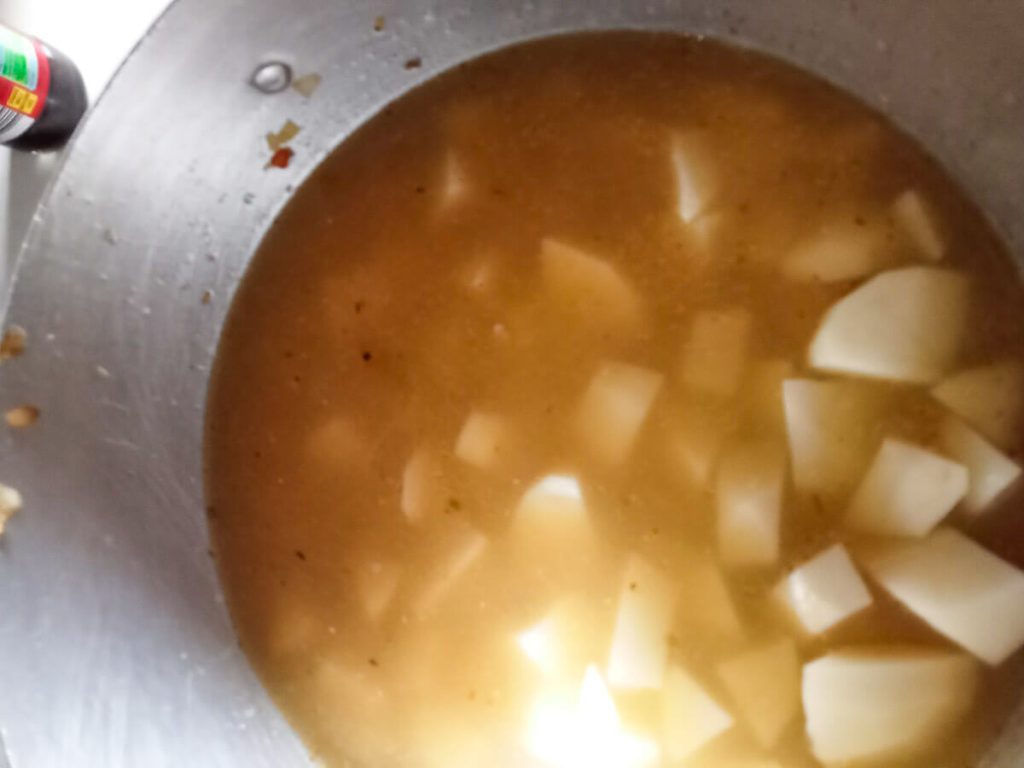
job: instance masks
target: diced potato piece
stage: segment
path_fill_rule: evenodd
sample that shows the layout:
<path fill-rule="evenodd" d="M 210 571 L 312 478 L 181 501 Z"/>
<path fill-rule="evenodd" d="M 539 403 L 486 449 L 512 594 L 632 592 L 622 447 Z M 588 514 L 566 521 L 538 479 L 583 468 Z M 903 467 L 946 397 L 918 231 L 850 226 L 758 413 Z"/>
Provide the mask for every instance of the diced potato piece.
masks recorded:
<path fill-rule="evenodd" d="M 869 573 L 883 588 L 931 627 L 990 665 L 998 665 L 1024 644 L 1024 572 L 994 555 L 953 529 L 941 528 L 925 539 L 893 546 L 865 558 L 864 563 Z"/>
<path fill-rule="evenodd" d="M 966 655 L 921 648 L 903 649 L 846 649 L 830 653 L 803 666 L 803 705 L 807 720 L 807 731 L 815 757 L 827 765 L 846 765 L 854 761 L 899 759 L 943 744 L 942 734 L 951 727 L 970 709 L 975 692 L 977 672 L 974 662 Z"/>
<path fill-rule="evenodd" d="M 951 271 L 926 267 L 910 267 L 881 273 L 850 293 L 830 308 L 824 317 L 810 346 L 809 361 L 814 368 L 868 377 L 923 384 L 932 383 L 943 377 L 955 363 L 964 337 L 970 292 L 969 282 L 964 276 Z"/>
<path fill-rule="evenodd" d="M 1000 451 L 979 434 L 956 418 L 948 417 L 943 423 L 940 441 L 942 448 L 948 455 L 967 467 L 969 478 L 969 487 L 962 507 L 971 515 L 978 515 L 1000 498 L 1021 476 L 1021 467 Z"/>
<path fill-rule="evenodd" d="M 445 155 L 441 191 L 441 199 L 442 207 L 447 208 L 457 205 L 465 198 L 469 190 L 469 183 L 462 164 L 454 151 L 449 149 Z"/>
<path fill-rule="evenodd" d="M 744 720 L 759 744 L 766 749 L 773 747 L 785 729 L 798 713 L 800 704 L 800 672 L 798 656 L 793 641 L 786 639 L 753 649 L 718 665 L 718 674 Z"/>
<path fill-rule="evenodd" d="M 702 633 L 716 640 L 736 640 L 743 636 L 743 628 L 728 586 L 718 565 L 710 556 L 696 553 L 682 559 L 678 581 L 680 596 L 677 623 L 688 631 Z"/>
<path fill-rule="evenodd" d="M 444 493 L 442 472 L 436 457 L 427 449 L 421 447 L 412 454 L 403 471 L 400 504 L 404 516 L 410 523 L 417 524 L 442 507 Z"/>
<path fill-rule="evenodd" d="M 502 418 L 492 413 L 473 411 L 467 419 L 457 439 L 455 447 L 455 456 L 461 460 L 482 469 L 487 469 L 496 465 L 500 459 L 507 436 L 506 424 Z"/>
<path fill-rule="evenodd" d="M 681 761 L 732 727 L 734 721 L 731 715 L 717 702 L 685 671 L 674 665 L 668 670 L 662 695 L 663 741 L 666 755 L 672 762 Z"/>
<path fill-rule="evenodd" d="M 397 591 L 402 571 L 402 567 L 396 562 L 385 559 L 374 559 L 363 564 L 356 574 L 356 583 L 362 604 L 367 616 L 371 622 L 375 622 L 381 618 L 390 605 Z"/>
<path fill-rule="evenodd" d="M 309 433 L 306 443 L 307 452 L 312 461 L 334 468 L 364 462 L 367 451 L 367 443 L 360 431 L 351 418 L 343 416 L 335 416 L 322 423 Z"/>
<path fill-rule="evenodd" d="M 671 159 L 676 181 L 678 215 L 684 224 L 691 224 L 707 211 L 718 192 L 718 179 L 710 156 L 710 152 L 706 138 L 701 133 L 691 132 L 674 136 L 672 144 Z"/>
<path fill-rule="evenodd" d="M 1018 361 L 1005 361 L 964 370 L 948 377 L 932 389 L 932 396 L 1002 448 L 1012 447 L 1019 436 L 1022 406 L 1024 406 L 1024 367 Z"/>
<path fill-rule="evenodd" d="M 722 311 L 704 311 L 697 314 L 684 355 L 682 375 L 683 382 L 690 388 L 698 392 L 725 397 L 734 396 L 739 389 L 747 359 L 752 317 L 747 309 L 736 308 Z"/>
<path fill-rule="evenodd" d="M 931 261 L 940 261 L 944 255 L 946 246 L 930 212 L 920 194 L 915 190 L 907 190 L 897 197 L 891 208 L 893 219 L 905 234 L 922 257 Z"/>
<path fill-rule="evenodd" d="M 730 449 L 721 460 L 716 479 L 717 532 L 718 548 L 725 565 L 740 567 L 773 565 L 778 559 L 781 510 L 786 469 L 784 451 L 781 446 L 769 441 L 738 444 Z"/>
<path fill-rule="evenodd" d="M 884 411 L 885 399 L 881 393 L 868 385 L 855 382 L 828 382 L 800 379 L 790 379 L 783 382 L 783 398 L 794 484 L 798 491 L 829 496 L 841 495 L 852 489 L 862 475 L 879 440 L 876 435 L 878 422 Z"/>
<path fill-rule="evenodd" d="M 585 583 L 587 574 L 602 567 L 599 556 L 599 543 L 592 529 L 581 489 L 575 477 L 564 475 L 547 475 L 529 488 L 517 506 L 509 534 L 509 544 L 514 550 L 514 561 L 530 569 L 533 576 L 543 580 L 548 587 L 559 588 Z"/>
<path fill-rule="evenodd" d="M 515 640 L 520 650 L 546 677 L 564 679 L 568 677 L 578 678 L 595 643 L 594 632 L 591 617 L 580 599 L 568 598 L 558 603 L 541 621 L 516 635 Z M 607 638 L 601 638 L 597 643 L 604 643 Z"/>
<path fill-rule="evenodd" d="M 433 613 L 481 558 L 487 549 L 488 539 L 469 525 L 455 527 L 450 533 L 444 559 L 423 576 L 423 582 L 413 605 L 413 612 L 417 619 L 427 618 Z"/>
<path fill-rule="evenodd" d="M 557 521 L 586 522 L 586 508 L 580 486 L 575 477 L 566 475 L 549 475 L 539 480 L 527 490 L 516 509 L 516 520 L 524 524 L 535 525 L 557 523 Z"/>
<path fill-rule="evenodd" d="M 813 236 L 799 243 L 782 261 L 782 274 L 795 281 L 841 282 L 865 276 L 879 270 L 883 264 L 884 238 L 876 226 L 859 225 L 850 221 L 826 226 Z"/>
<path fill-rule="evenodd" d="M 546 293 L 560 308 L 583 315 L 587 321 L 598 326 L 629 330 L 639 325 L 643 317 L 643 307 L 637 292 L 613 265 L 574 247 L 551 238 L 545 238 L 541 243 L 540 255 L 542 280 Z"/>
<path fill-rule="evenodd" d="M 886 438 L 867 473 L 852 497 L 846 516 L 847 524 L 859 530 L 878 535 L 921 537 L 928 534 L 968 492 L 968 471 L 966 467 L 930 451 L 893 438 Z"/>
<path fill-rule="evenodd" d="M 679 590 L 662 572 L 635 553 L 627 560 L 609 657 L 607 676 L 609 684 L 616 688 L 633 689 L 645 689 L 660 688 L 663 684 L 669 648 L 668 637 Z"/>
<path fill-rule="evenodd" d="M 620 464 L 626 459 L 638 434 L 663 383 L 662 374 L 641 367 L 607 360 L 600 365 L 584 394 L 575 416 L 575 431 L 589 452 L 605 464 Z"/>
<path fill-rule="evenodd" d="M 821 634 L 870 606 L 873 599 L 843 545 L 835 544 L 799 566 L 780 582 L 775 593 L 782 600 L 799 622 L 803 629 L 810 634 Z"/>

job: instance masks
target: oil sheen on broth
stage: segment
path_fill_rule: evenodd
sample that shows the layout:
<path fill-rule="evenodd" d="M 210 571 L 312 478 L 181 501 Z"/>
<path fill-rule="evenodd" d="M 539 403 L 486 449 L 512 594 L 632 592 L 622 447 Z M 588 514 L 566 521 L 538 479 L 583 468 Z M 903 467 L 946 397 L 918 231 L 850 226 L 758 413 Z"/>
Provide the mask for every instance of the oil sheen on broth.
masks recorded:
<path fill-rule="evenodd" d="M 978 212 L 920 149 L 870 111 L 823 83 L 763 56 L 678 37 L 617 33 L 563 38 L 516 47 L 459 67 L 385 109 L 324 162 L 271 228 L 238 295 L 223 339 L 210 402 L 207 445 L 210 516 L 218 563 L 241 641 L 271 694 L 325 766 L 527 767 L 900 765 L 957 768 L 974 765 L 1020 698 L 1024 633 L 1024 551 L 1017 479 L 1024 391 L 1024 297 L 1011 261 Z"/>

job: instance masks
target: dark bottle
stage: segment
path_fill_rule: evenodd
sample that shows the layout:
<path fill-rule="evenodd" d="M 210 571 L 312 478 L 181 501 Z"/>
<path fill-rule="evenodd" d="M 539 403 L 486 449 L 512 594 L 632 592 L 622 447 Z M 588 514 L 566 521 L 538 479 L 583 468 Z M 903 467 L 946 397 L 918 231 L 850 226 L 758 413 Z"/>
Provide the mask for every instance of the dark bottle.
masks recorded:
<path fill-rule="evenodd" d="M 87 108 L 87 96 L 81 76 L 75 65 L 64 55 L 35 39 L 0 24 L 0 143 L 21 150 L 48 150 L 60 148 L 67 142 Z"/>

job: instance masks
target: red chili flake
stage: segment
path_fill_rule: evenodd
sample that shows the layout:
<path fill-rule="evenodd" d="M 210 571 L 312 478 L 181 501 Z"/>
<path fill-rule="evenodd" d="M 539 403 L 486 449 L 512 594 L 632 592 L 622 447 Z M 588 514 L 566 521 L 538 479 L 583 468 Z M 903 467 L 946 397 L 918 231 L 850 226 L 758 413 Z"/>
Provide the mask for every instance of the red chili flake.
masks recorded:
<path fill-rule="evenodd" d="M 281 147 L 274 152 L 268 164 L 268 167 L 272 166 L 278 168 L 284 169 L 288 167 L 291 160 L 295 154 L 294 150 L 289 147 Z"/>

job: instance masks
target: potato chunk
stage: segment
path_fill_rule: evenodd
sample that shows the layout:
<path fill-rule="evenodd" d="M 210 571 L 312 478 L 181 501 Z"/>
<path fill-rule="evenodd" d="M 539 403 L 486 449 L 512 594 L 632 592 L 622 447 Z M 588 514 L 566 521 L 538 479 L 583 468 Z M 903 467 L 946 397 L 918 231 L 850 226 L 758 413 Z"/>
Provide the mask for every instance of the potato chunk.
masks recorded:
<path fill-rule="evenodd" d="M 388 609 L 397 591 L 402 571 L 401 565 L 389 559 L 372 559 L 362 564 L 356 574 L 356 585 L 365 613 L 372 623 L 378 621 Z"/>
<path fill-rule="evenodd" d="M 847 524 L 856 529 L 878 535 L 921 537 L 927 534 L 942 520 L 967 493 L 969 480 L 967 467 L 930 451 L 893 438 L 887 438 L 883 443 L 866 475 L 853 495 L 846 517 Z"/>
<path fill-rule="evenodd" d="M 824 317 L 810 346 L 809 362 L 816 369 L 909 383 L 927 384 L 940 380 L 956 362 L 964 337 L 969 300 L 969 282 L 964 276 L 951 271 L 926 267 L 910 267 L 881 273 L 850 293 L 830 308 Z"/>
<path fill-rule="evenodd" d="M 717 194 L 718 188 L 718 177 L 710 156 L 710 150 L 706 138 L 697 131 L 676 135 L 672 140 L 671 160 L 676 182 L 677 208 L 679 219 L 685 224 L 692 224 L 703 214 L 707 212 Z"/>
<path fill-rule="evenodd" d="M 781 581 L 775 592 L 796 618 L 804 630 L 811 634 L 821 634 L 872 605 L 872 598 L 843 545 L 836 544 L 799 566 Z"/>
<path fill-rule="evenodd" d="M 901 759 L 942 743 L 940 735 L 955 724 L 971 708 L 976 686 L 977 670 L 973 661 L 966 655 L 922 648 L 906 649 L 854 649 L 834 651 L 805 665 L 803 669 L 802 693 L 808 733 L 815 756 L 826 765 L 845 765 L 852 761 Z"/>
<path fill-rule="evenodd" d="M 1024 572 L 997 557 L 955 530 L 941 528 L 925 539 L 892 546 L 867 556 L 863 561 L 871 576 L 890 594 L 931 627 L 990 665 L 1001 663 L 1024 644 Z"/>
<path fill-rule="evenodd" d="M 487 469 L 496 466 L 500 459 L 507 440 L 507 431 L 504 420 L 496 414 L 480 411 L 474 411 L 468 417 L 457 439 L 454 452 L 456 457 L 465 462 L 482 469 Z"/>
<path fill-rule="evenodd" d="M 718 674 L 736 705 L 738 712 L 760 745 L 768 750 L 775 745 L 785 729 L 798 713 L 800 704 L 800 673 L 798 656 L 793 641 L 786 639 L 752 649 L 719 665 Z"/>
<path fill-rule="evenodd" d="M 560 308 L 581 317 L 589 324 L 623 330 L 632 330 L 641 323 L 643 315 L 642 303 L 635 290 L 613 265 L 584 251 L 554 239 L 546 237 L 541 243 L 540 257 L 542 282 L 547 296 Z"/>
<path fill-rule="evenodd" d="M 407 462 L 403 471 L 400 504 L 401 510 L 407 521 L 413 524 L 421 523 L 434 512 L 441 509 L 444 503 L 442 499 L 444 493 L 442 471 L 436 458 L 430 450 L 421 447 L 414 452 Z"/>
<path fill-rule="evenodd" d="M 874 226 L 859 226 L 851 221 L 826 226 L 813 236 L 799 243 L 785 258 L 782 264 L 782 272 L 790 280 L 807 282 L 814 281 L 829 283 L 849 280 L 870 274 L 881 268 L 884 243 L 882 233 Z"/>
<path fill-rule="evenodd" d="M 943 239 L 936 225 L 932 214 L 919 192 L 915 190 L 907 190 L 897 197 L 891 207 L 893 220 L 909 240 L 920 256 L 929 261 L 940 261 L 944 256 L 946 247 Z"/>
<path fill-rule="evenodd" d="M 586 450 L 603 463 L 615 465 L 625 461 L 663 383 L 662 374 L 641 367 L 614 361 L 606 361 L 599 366 L 584 394 L 575 416 L 575 430 Z"/>
<path fill-rule="evenodd" d="M 971 515 L 975 516 L 983 512 L 1000 498 L 1021 476 L 1021 467 L 996 448 L 983 437 L 958 419 L 949 416 L 943 423 L 940 439 L 942 448 L 949 456 L 966 466 L 969 474 L 969 487 L 962 507 Z"/>
<path fill-rule="evenodd" d="M 732 727 L 734 722 L 732 716 L 711 696 L 701 686 L 689 673 L 676 665 L 668 670 L 662 695 L 663 740 L 666 755 L 672 762 L 681 761 Z"/>
<path fill-rule="evenodd" d="M 669 648 L 668 637 L 678 596 L 678 589 L 660 570 L 636 554 L 629 557 L 625 568 L 609 657 L 607 676 L 610 686 L 626 689 L 657 689 L 663 685 Z"/>
<path fill-rule="evenodd" d="M 722 459 L 716 479 L 717 532 L 718 548 L 723 561 L 727 566 L 742 567 L 765 566 L 775 564 L 779 555 L 779 534 L 786 466 L 782 447 L 771 441 L 740 443 L 729 449 Z"/>
<path fill-rule="evenodd" d="M 1024 405 L 1024 367 L 1018 361 L 1005 361 L 960 371 L 945 379 L 932 389 L 932 396 L 1002 448 L 1012 447 L 1019 436 L 1021 412 Z"/>
<path fill-rule="evenodd" d="M 826 382 L 802 379 L 788 379 L 783 382 L 783 401 L 794 484 L 798 491 L 828 496 L 840 496 L 852 489 L 865 470 L 880 439 L 877 426 L 885 410 L 886 400 L 884 395 L 870 385 L 853 382 Z"/>
<path fill-rule="evenodd" d="M 720 311 L 705 311 L 698 313 L 694 321 L 684 357 L 682 376 L 683 382 L 694 391 L 722 397 L 731 397 L 738 391 L 747 360 L 752 318 L 750 312 L 742 307 Z"/>

